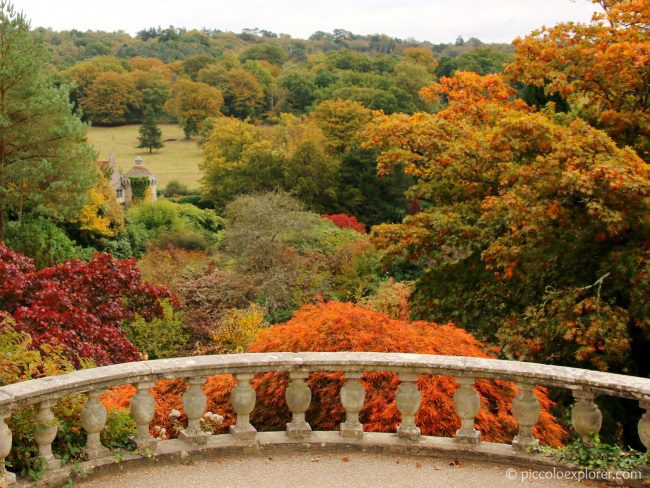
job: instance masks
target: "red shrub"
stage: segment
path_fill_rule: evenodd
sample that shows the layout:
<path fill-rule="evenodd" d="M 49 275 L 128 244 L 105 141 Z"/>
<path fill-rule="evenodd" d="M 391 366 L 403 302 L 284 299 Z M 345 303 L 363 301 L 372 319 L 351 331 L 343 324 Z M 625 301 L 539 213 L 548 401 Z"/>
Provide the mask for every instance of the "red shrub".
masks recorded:
<path fill-rule="evenodd" d="M 330 302 L 304 306 L 289 322 L 263 330 L 249 352 L 308 351 L 360 351 L 395 352 L 488 357 L 481 343 L 466 332 L 450 324 L 441 326 L 434 323 L 394 320 L 383 314 L 349 303 Z M 416 420 L 425 435 L 452 436 L 461 424 L 453 408 L 453 395 L 457 387 L 455 381 L 448 377 L 420 375 L 418 385 L 422 395 L 422 405 Z M 511 404 L 517 389 L 510 382 L 478 380 L 475 386 L 481 397 L 482 407 L 476 423 L 486 441 L 509 442 L 518 429 L 511 412 Z M 378 372 L 365 374 L 362 379 L 367 395 L 360 417 L 367 431 L 393 432 L 401 420 L 393 398 L 399 382 L 396 374 Z M 312 402 L 306 419 L 315 430 L 335 430 L 345 416 L 339 397 L 344 374 L 335 373 L 311 373 L 308 382 L 312 391 Z M 290 417 L 284 398 L 288 375 L 280 373 L 268 373 L 257 376 L 252 382 L 257 394 L 257 403 L 250 420 L 260 430 L 282 430 Z M 228 398 L 234 383 L 231 376 L 209 377 L 204 389 L 208 397 L 208 410 L 226 416 L 225 426 L 235 422 Z M 183 381 L 159 382 L 153 392 L 160 404 L 153 425 L 171 426 L 166 416 L 171 408 L 182 410 L 181 396 L 185 389 Z M 543 388 L 538 388 L 536 394 L 542 406 L 542 413 L 534 432 L 543 443 L 558 446 L 566 433 L 549 412 L 552 405 Z M 108 394 L 106 401 L 115 406 L 127 407 L 133 390 L 129 387 L 123 387 Z"/>
<path fill-rule="evenodd" d="M 364 224 L 357 221 L 356 217 L 345 214 L 323 214 L 321 217 L 325 218 L 331 221 L 338 227 L 344 229 L 351 229 L 356 231 L 364 235 L 366 230 Z"/>
<path fill-rule="evenodd" d="M 122 321 L 132 319 L 135 312 L 147 319 L 162 316 L 161 298 L 172 297 L 167 288 L 143 282 L 134 260 L 117 260 L 109 254 L 97 254 L 88 262 L 76 260 L 36 271 L 30 259 L 12 251 L 0 243 L 0 308 L 12 315 L 16 322 L 16 329 L 30 333 L 36 346 L 43 343 L 63 345 L 73 361 L 88 358 L 101 365 L 138 360 L 142 358 L 135 346 L 128 342 L 119 326 Z"/>

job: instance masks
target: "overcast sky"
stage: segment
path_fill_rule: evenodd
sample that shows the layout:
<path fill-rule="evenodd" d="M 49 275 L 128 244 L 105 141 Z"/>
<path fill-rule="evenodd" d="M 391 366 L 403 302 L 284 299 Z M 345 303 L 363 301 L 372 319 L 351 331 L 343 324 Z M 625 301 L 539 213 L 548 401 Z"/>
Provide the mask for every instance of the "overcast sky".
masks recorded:
<path fill-rule="evenodd" d="M 14 0 L 15 6 L 26 13 L 34 27 L 41 26 L 61 30 L 76 28 L 80 30 L 123 30 L 133 34 L 146 27 L 173 25 L 177 27 L 198 28 L 205 27 L 236 32 L 256 27 L 303 38 L 318 30 L 331 32 L 334 28 L 343 28 L 358 34 L 384 33 L 394 37 L 452 43 L 459 34 L 466 38 L 475 37 L 487 42 L 509 42 L 517 36 L 525 35 L 542 25 L 552 25 L 561 21 L 588 21 L 596 7 L 588 0 L 334 0 L 322 1 L 300 0 L 254 0 L 250 1 L 220 0 Z"/>

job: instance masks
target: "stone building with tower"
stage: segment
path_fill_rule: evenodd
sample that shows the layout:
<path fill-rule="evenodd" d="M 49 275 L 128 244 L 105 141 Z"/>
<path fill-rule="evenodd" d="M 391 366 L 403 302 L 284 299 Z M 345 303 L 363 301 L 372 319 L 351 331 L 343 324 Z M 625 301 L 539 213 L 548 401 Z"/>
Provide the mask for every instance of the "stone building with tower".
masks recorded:
<path fill-rule="evenodd" d="M 149 195 L 152 202 L 157 199 L 157 177 L 147 169 L 143 164 L 143 159 L 138 156 L 135 160 L 134 166 L 125 174 L 121 175 L 117 166 L 115 154 L 111 153 L 108 161 L 99 161 L 100 167 L 105 173 L 116 192 L 116 197 L 118 202 L 127 206 L 131 205 L 134 199 L 143 198 L 145 194 Z M 142 195 L 137 194 L 142 190 Z"/>

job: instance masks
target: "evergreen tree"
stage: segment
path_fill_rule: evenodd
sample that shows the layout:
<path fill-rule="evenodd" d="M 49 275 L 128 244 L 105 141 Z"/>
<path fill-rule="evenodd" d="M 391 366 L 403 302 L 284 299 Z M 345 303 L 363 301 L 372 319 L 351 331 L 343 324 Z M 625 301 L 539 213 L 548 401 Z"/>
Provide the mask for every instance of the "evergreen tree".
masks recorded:
<path fill-rule="evenodd" d="M 75 217 L 87 201 L 79 195 L 88 195 L 98 176 L 95 151 L 86 142 L 86 128 L 77 116 L 73 115 L 67 86 L 57 86 L 48 67 L 48 53 L 41 40 L 30 33 L 30 26 L 23 13 L 17 13 L 10 1 L 0 0 L 0 240 L 4 239 L 5 219 L 19 220 L 42 217 L 60 221 Z"/>
<path fill-rule="evenodd" d="M 165 145 L 162 142 L 162 132 L 157 125 L 157 120 L 156 112 L 150 108 L 146 108 L 144 115 L 143 122 L 139 130 L 139 144 L 138 148 L 148 148 L 151 154 L 152 150 L 161 148 Z"/>

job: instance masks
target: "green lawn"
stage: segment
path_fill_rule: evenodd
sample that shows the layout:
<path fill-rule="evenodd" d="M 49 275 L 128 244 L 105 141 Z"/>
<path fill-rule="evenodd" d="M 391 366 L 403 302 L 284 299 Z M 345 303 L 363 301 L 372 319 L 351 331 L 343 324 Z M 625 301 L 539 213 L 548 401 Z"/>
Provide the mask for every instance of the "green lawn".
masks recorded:
<path fill-rule="evenodd" d="M 201 174 L 198 166 L 203 157 L 202 151 L 198 145 L 196 137 L 190 141 L 185 141 L 182 129 L 172 124 L 160 124 L 163 134 L 164 147 L 150 154 L 147 149 L 137 149 L 139 125 L 131 125 L 116 127 L 91 127 L 88 133 L 88 141 L 94 145 L 99 154 L 99 160 L 107 160 L 111 152 L 115 152 L 118 165 L 121 172 L 127 171 L 133 166 L 135 158 L 139 155 L 143 158 L 145 167 L 158 177 L 158 190 L 163 189 L 170 180 L 177 180 L 187 185 L 191 189 L 198 189 Z"/>

